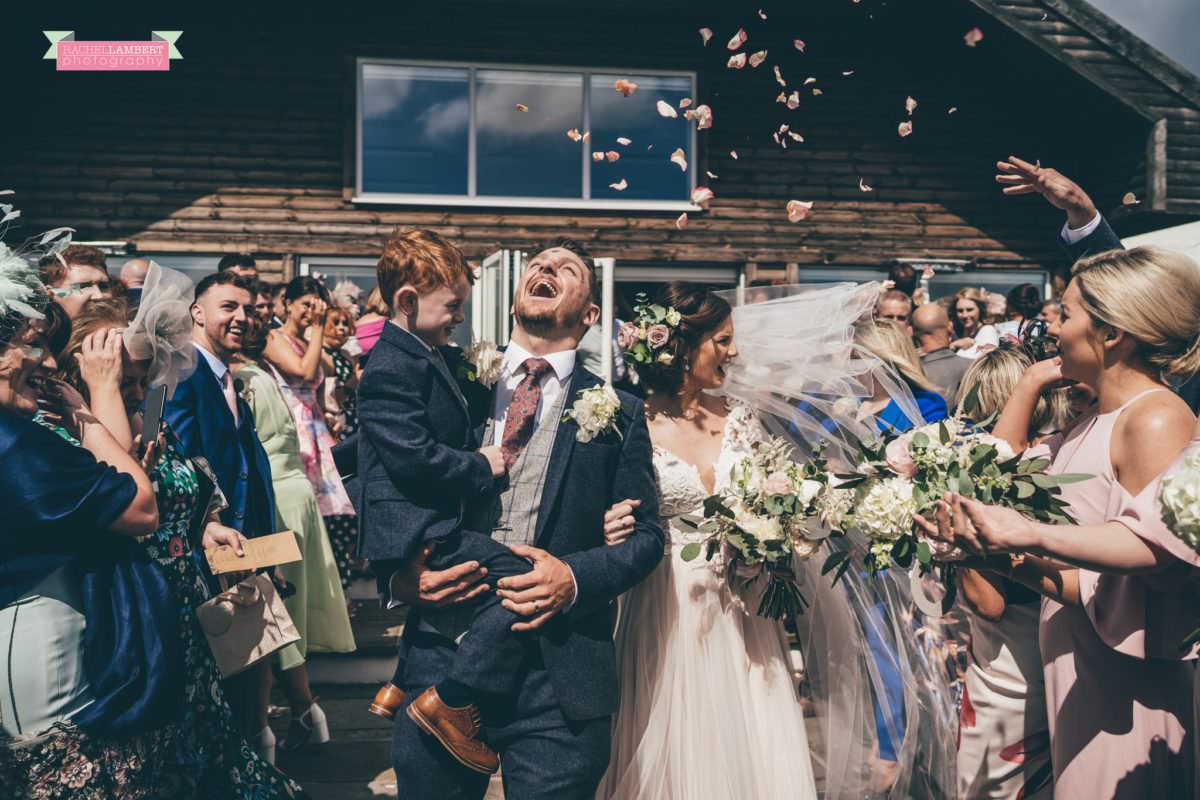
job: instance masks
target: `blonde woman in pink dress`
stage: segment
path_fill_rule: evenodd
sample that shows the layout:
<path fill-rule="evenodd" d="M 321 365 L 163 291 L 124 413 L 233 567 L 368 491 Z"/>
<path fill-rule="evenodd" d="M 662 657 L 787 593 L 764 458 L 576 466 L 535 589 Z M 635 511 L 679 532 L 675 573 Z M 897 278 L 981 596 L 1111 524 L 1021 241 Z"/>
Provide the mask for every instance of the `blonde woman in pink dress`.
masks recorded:
<path fill-rule="evenodd" d="M 1064 378 L 1089 384 L 1097 393 L 1097 403 L 1068 429 L 1028 453 L 1053 457 L 1052 473 L 1088 473 L 1095 477 L 1062 488 L 1077 525 L 1050 525 L 1033 522 L 1017 513 L 952 496 L 926 530 L 988 557 L 987 565 L 1042 593 L 1039 637 L 1045 678 L 1056 798 L 1063 800 L 1190 797 L 1193 791 L 1194 754 L 1193 687 L 1195 649 L 1184 652 L 1179 646 L 1200 614 L 1200 603 L 1191 576 L 1200 558 L 1171 534 L 1161 520 L 1156 497 L 1162 473 L 1197 435 L 1196 418 L 1166 384 L 1200 371 L 1200 265 L 1180 254 L 1146 247 L 1098 254 L 1077 263 L 1063 301 L 1063 318 L 1050 331 L 1060 338 L 1060 357 L 1034 365 L 1021 380 L 994 431 L 1020 451 L 1025 448 L 1029 417 L 1040 391 Z"/>

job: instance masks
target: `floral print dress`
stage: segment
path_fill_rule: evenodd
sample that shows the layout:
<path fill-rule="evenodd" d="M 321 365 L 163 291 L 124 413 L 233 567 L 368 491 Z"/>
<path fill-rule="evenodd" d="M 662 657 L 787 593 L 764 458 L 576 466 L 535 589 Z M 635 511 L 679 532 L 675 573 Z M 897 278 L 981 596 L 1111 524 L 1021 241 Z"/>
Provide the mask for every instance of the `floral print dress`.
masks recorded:
<path fill-rule="evenodd" d="M 164 421 L 166 446 L 150 476 L 154 485 L 160 517 L 160 529 L 141 540 L 150 555 L 160 564 L 171 588 L 178 613 L 185 671 L 177 678 L 184 683 L 185 697 L 182 719 L 151 732 L 119 738 L 94 737 L 65 724 L 48 733 L 0 748 L 0 797 L 85 800 L 140 800 L 144 798 L 191 798 L 245 800 L 305 797 L 299 786 L 259 758 L 238 733 L 229 706 L 224 697 L 214 659 L 196 619 L 194 608 L 209 598 L 207 586 L 191 554 L 194 544 L 188 538 L 189 524 L 200 490 L 195 470 L 180 452 L 176 437 Z M 79 445 L 63 428 L 46 425 L 73 443 Z"/>

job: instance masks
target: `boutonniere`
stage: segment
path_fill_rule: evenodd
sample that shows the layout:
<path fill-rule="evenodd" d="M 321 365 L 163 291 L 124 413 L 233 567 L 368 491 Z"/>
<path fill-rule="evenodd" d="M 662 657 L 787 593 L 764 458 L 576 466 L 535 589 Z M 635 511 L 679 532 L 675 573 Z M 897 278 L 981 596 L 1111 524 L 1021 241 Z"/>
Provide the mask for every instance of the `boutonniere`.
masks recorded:
<path fill-rule="evenodd" d="M 463 351 L 463 356 L 458 368 L 458 377 L 463 380 L 477 382 L 486 388 L 492 388 L 502 373 L 503 355 L 494 343 L 487 341 L 474 342 Z"/>
<path fill-rule="evenodd" d="M 608 433 L 616 433 L 620 438 L 620 433 L 615 424 L 617 415 L 620 409 L 620 399 L 610 385 L 605 384 L 580 391 L 578 397 L 564 416 L 563 421 L 572 420 L 577 424 L 576 441 L 586 443 Z"/>
<path fill-rule="evenodd" d="M 249 405 L 253 406 L 254 391 L 248 382 L 239 377 L 235 377 L 233 384 L 236 395 L 246 402 Z"/>

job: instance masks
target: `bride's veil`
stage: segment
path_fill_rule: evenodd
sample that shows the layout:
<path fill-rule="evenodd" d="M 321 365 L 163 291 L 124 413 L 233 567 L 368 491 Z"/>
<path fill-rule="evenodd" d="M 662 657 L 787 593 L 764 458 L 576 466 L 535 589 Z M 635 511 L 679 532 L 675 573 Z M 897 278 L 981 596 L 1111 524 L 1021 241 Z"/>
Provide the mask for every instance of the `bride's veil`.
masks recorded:
<path fill-rule="evenodd" d="M 898 568 L 871 578 L 861 567 L 866 538 L 852 530 L 846 537 L 830 540 L 831 548 L 854 551 L 852 565 L 835 587 L 831 575 L 820 575 L 826 551 L 796 565 L 810 608 L 796 620 L 804 661 L 805 677 L 817 714 L 815 735 L 810 743 L 824 798 L 954 797 L 957 718 L 947 672 L 911 600 L 908 575 Z M 880 283 L 738 289 L 720 293 L 733 307 L 734 340 L 739 353 L 720 392 L 752 407 L 768 431 L 793 441 L 802 460 L 823 444 L 832 469 L 848 464 L 860 441 L 875 434 L 875 418 L 859 418 L 859 405 L 881 386 L 909 419 L 919 426 L 923 421 L 909 387 L 892 368 L 854 344 L 854 325 L 871 313 L 882 290 Z M 880 753 L 894 754 L 896 775 L 889 788 L 873 784 L 872 771 L 880 772 Z"/>

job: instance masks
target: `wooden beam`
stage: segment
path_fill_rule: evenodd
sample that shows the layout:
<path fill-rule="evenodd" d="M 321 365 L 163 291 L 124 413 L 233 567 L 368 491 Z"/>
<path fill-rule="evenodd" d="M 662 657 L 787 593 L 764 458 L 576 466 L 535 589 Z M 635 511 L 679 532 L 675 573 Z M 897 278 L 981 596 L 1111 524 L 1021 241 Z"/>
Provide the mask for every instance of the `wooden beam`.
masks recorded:
<path fill-rule="evenodd" d="M 1168 202 L 1167 185 L 1168 163 L 1167 150 L 1168 121 L 1165 117 L 1157 120 L 1151 129 L 1147 141 L 1147 198 L 1150 211 L 1166 211 Z"/>

